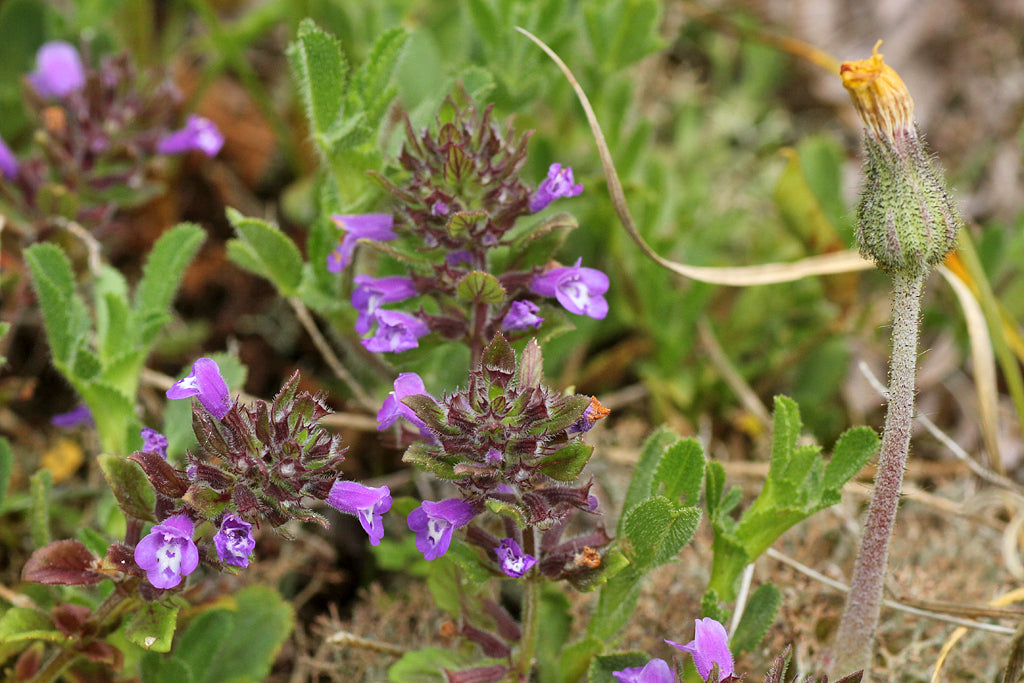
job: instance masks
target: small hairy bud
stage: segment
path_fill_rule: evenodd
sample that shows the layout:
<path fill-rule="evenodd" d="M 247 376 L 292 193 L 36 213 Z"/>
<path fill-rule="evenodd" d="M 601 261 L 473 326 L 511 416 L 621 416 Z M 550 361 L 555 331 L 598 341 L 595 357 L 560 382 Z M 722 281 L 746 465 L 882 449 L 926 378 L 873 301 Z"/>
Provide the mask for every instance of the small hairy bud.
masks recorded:
<path fill-rule="evenodd" d="M 914 274 L 940 262 L 954 248 L 962 219 L 947 189 L 943 173 L 927 152 L 913 118 L 913 101 L 907 88 L 896 72 L 883 62 L 883 55 L 878 52 L 880 40 L 869 59 L 843 63 L 840 68 L 840 76 L 865 127 L 864 139 L 866 155 L 865 183 L 857 213 L 857 238 L 861 254 L 872 259 L 884 270 Z"/>

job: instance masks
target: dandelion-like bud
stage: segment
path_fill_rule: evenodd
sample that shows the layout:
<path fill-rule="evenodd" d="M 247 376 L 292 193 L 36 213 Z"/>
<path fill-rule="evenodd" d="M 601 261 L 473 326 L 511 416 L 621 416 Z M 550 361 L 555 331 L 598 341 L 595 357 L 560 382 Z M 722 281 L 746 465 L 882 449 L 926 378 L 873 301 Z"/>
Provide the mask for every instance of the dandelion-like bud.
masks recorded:
<path fill-rule="evenodd" d="M 961 221 L 958 210 L 948 191 L 943 173 L 928 154 L 913 119 L 913 101 L 906 86 L 896 72 L 883 62 L 883 55 L 878 52 L 880 40 L 869 59 L 843 63 L 840 68 L 840 76 L 865 127 L 864 139 L 866 154 L 865 183 L 857 213 L 858 222 L 857 237 L 861 253 L 885 270 L 913 274 L 938 263 L 954 248 Z"/>

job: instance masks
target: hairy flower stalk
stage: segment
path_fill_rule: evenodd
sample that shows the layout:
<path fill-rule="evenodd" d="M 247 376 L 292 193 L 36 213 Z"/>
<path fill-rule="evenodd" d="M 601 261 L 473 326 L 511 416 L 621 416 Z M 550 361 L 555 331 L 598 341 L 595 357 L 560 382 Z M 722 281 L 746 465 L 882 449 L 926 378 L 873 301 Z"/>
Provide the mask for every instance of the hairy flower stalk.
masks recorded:
<path fill-rule="evenodd" d="M 866 155 L 865 185 L 858 210 L 858 242 L 862 254 L 893 275 L 893 322 L 888 405 L 874 490 L 846 604 L 835 642 L 835 670 L 870 669 L 874 633 L 879 619 L 890 538 L 892 534 L 909 447 L 913 414 L 920 307 L 923 285 L 931 266 L 939 263 L 954 246 L 961 219 L 947 191 L 942 174 L 929 158 L 913 120 L 913 102 L 906 87 L 893 69 L 885 65 L 876 45 L 871 59 L 843 63 L 839 73 L 864 124 Z"/>

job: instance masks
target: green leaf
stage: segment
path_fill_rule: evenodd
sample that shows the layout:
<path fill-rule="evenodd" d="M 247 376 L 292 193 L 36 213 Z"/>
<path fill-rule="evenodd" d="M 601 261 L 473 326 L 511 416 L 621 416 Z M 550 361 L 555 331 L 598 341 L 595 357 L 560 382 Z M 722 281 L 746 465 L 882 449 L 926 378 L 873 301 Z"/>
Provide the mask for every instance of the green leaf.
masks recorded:
<path fill-rule="evenodd" d="M 619 679 L 613 676 L 613 672 L 628 668 L 645 666 L 652 659 L 648 653 L 633 651 L 635 652 L 623 652 L 597 656 L 592 659 L 587 675 L 587 683 L 616 683 Z"/>
<path fill-rule="evenodd" d="M 663 426 L 657 430 L 648 438 L 643 447 L 638 461 L 635 467 L 623 504 L 623 510 L 627 510 L 635 506 L 645 499 L 649 498 L 654 491 L 654 481 L 658 466 L 662 457 L 669 446 L 679 440 L 678 434 Z M 618 528 L 618 535 L 623 535 L 624 515 L 620 520 Z"/>
<path fill-rule="evenodd" d="M 630 560 L 638 567 L 644 570 L 673 558 L 690 539 L 695 531 L 701 515 L 700 510 L 694 507 L 680 507 L 662 495 L 647 499 L 626 512 L 623 530 L 630 547 Z"/>
<path fill-rule="evenodd" d="M 233 634 L 234 622 L 233 615 L 226 609 L 210 609 L 202 612 L 194 618 L 180 635 L 175 646 L 175 657 L 180 659 L 193 672 L 197 672 L 200 680 L 208 680 L 205 673 L 210 668 L 211 664 L 219 655 L 221 648 Z"/>
<path fill-rule="evenodd" d="M 170 651 L 171 646 L 176 626 L 177 615 L 181 608 L 187 605 L 183 599 L 177 597 L 173 597 L 157 602 L 150 602 L 144 603 L 132 613 L 131 617 L 126 626 L 125 633 L 129 640 L 147 650 L 165 653 Z"/>
<path fill-rule="evenodd" d="M 77 346 L 82 343 L 86 330 L 86 320 L 82 320 L 72 303 L 76 299 L 74 277 L 70 262 L 60 248 L 50 243 L 36 243 L 23 252 L 29 266 L 34 287 L 37 294 L 50 347 L 55 361 L 71 367 Z M 84 314 L 84 303 L 77 307 Z"/>
<path fill-rule="evenodd" d="M 664 485 L 664 495 L 671 500 L 695 506 L 699 501 L 700 488 L 704 478 L 705 461 L 701 445 L 693 438 L 679 440 L 670 446 L 665 452 L 658 465 L 654 481 Z"/>
<path fill-rule="evenodd" d="M 288 602 L 275 590 L 267 586 L 255 585 L 244 588 L 234 595 L 236 609 L 224 611 L 231 618 L 231 630 L 211 659 L 201 667 L 193 665 L 196 675 L 196 683 L 218 683 L 224 681 L 262 681 L 267 678 L 277 655 L 294 626 L 294 613 Z"/>
<path fill-rule="evenodd" d="M 98 457 L 100 467 L 120 507 L 126 514 L 139 519 L 153 522 L 157 521 L 153 511 L 155 506 L 156 498 L 154 489 L 140 466 L 134 461 L 105 452 Z"/>
<path fill-rule="evenodd" d="M 303 261 L 301 254 L 293 242 L 276 227 L 265 221 L 244 216 L 233 208 L 227 208 L 228 218 L 240 238 L 249 248 L 250 254 L 258 260 L 260 267 L 257 273 L 271 280 L 282 294 L 287 297 L 295 296 L 302 279 Z M 248 267 L 252 264 L 247 262 L 239 264 Z"/>
<path fill-rule="evenodd" d="M 775 396 L 774 400 L 773 429 L 769 477 L 774 483 L 781 484 L 782 477 L 789 467 L 791 457 L 799 437 L 802 425 L 797 404 L 786 396 Z"/>
<path fill-rule="evenodd" d="M 9 442 L 6 438 L 0 437 L 0 512 L 3 512 L 6 495 L 10 480 L 13 467 L 13 453 Z"/>
<path fill-rule="evenodd" d="M 0 322 L 0 341 L 4 338 L 11 329 L 11 324 L 7 322 Z M 6 357 L 0 355 L 0 367 L 6 364 Z"/>
<path fill-rule="evenodd" d="M 49 544 L 52 539 L 50 527 L 50 510 L 49 503 L 53 480 L 51 471 L 43 469 L 36 472 L 30 478 L 31 513 L 30 513 L 32 542 L 36 548 L 41 548 Z"/>
<path fill-rule="evenodd" d="M 185 270 L 195 255 L 205 238 L 205 231 L 197 225 L 190 223 L 181 223 L 164 232 L 156 242 L 147 257 L 143 267 L 142 276 L 134 293 L 134 307 L 140 317 L 148 317 L 157 314 L 166 314 L 171 305 Z M 148 344 L 157 331 L 153 329 L 142 342 Z"/>
<path fill-rule="evenodd" d="M 757 649 L 775 618 L 782 601 L 782 594 L 773 584 L 767 583 L 758 587 L 751 596 L 730 642 L 730 649 L 735 656 L 745 652 L 751 652 Z"/>
<path fill-rule="evenodd" d="M 353 75 L 351 89 L 358 93 L 371 125 L 377 126 L 384 114 L 389 103 L 393 100 L 396 90 L 390 84 L 400 55 L 409 36 L 406 30 L 400 26 L 385 31 L 378 36 L 366 58 Z"/>
<path fill-rule="evenodd" d="M 176 656 L 169 656 L 151 652 L 143 656 L 140 663 L 140 671 L 141 683 L 194 683 L 194 677 L 191 669 L 183 660 Z"/>
<path fill-rule="evenodd" d="M 405 653 L 399 660 L 388 669 L 388 680 L 392 683 L 447 683 L 448 678 L 444 673 L 444 669 L 454 670 L 471 665 L 474 662 L 470 655 L 452 650 L 436 648 L 427 648 Z"/>
<path fill-rule="evenodd" d="M 445 556 L 449 558 L 461 568 L 465 575 L 465 579 L 471 582 L 478 583 L 486 582 L 494 576 L 491 565 L 483 561 L 479 553 L 466 543 L 456 539 L 452 539 L 449 549 Z"/>
<path fill-rule="evenodd" d="M 504 301 L 506 294 L 505 290 L 495 276 L 479 271 L 474 271 L 461 278 L 455 287 L 458 298 L 466 302 L 499 305 Z"/>
<path fill-rule="evenodd" d="M 544 458 L 540 462 L 540 468 L 543 473 L 559 481 L 566 482 L 574 482 L 589 461 L 595 447 L 579 441 L 573 442 Z"/>
<path fill-rule="evenodd" d="M 307 18 L 300 23 L 296 41 L 289 45 L 287 52 L 293 78 L 296 83 L 314 134 L 325 135 L 342 116 L 349 68 L 343 56 L 339 41 L 333 36 L 318 28 L 312 20 Z"/>
<path fill-rule="evenodd" d="M 879 448 L 879 439 L 876 433 L 870 427 L 862 426 L 849 429 L 840 437 L 835 446 L 832 456 L 825 469 L 823 483 L 823 487 L 827 490 L 839 490 L 864 467 Z"/>
<path fill-rule="evenodd" d="M 646 572 L 632 565 L 622 570 L 603 585 L 600 591 L 597 607 L 588 625 L 587 635 L 606 642 L 619 631 L 633 615 L 642 586 L 642 578 Z"/>
<path fill-rule="evenodd" d="M 709 517 L 713 522 L 719 519 L 725 483 L 725 473 L 724 466 L 718 461 L 712 460 L 707 462 L 706 471 L 705 499 Z"/>
<path fill-rule="evenodd" d="M 46 615 L 39 610 L 30 608 L 11 606 L 0 617 L 0 660 L 4 660 L 8 656 L 22 650 L 28 641 L 39 640 L 58 642 L 65 640 L 66 636 L 56 629 Z"/>
<path fill-rule="evenodd" d="M 701 604 L 701 613 L 702 617 L 709 617 L 723 624 L 727 623 L 729 614 L 719 606 L 719 598 L 717 592 L 713 589 L 709 588 L 702 597 Z"/>
<path fill-rule="evenodd" d="M 563 589 L 550 583 L 544 583 L 540 593 L 538 625 L 539 629 L 536 654 L 541 682 L 556 681 L 561 656 L 567 639 L 571 631 L 572 617 L 569 610 L 571 605 Z"/>
<path fill-rule="evenodd" d="M 592 659 L 603 652 L 604 646 L 602 640 L 592 637 L 588 637 L 573 643 L 563 649 L 559 665 L 559 675 L 557 680 L 563 683 L 575 683 L 581 679 L 589 668 Z"/>

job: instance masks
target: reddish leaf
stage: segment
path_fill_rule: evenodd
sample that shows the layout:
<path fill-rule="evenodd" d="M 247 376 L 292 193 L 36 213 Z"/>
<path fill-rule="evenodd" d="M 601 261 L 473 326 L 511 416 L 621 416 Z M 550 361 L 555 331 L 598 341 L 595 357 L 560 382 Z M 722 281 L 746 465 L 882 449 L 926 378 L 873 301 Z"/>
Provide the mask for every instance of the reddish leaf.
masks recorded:
<path fill-rule="evenodd" d="M 163 457 L 156 453 L 137 451 L 127 457 L 140 465 L 153 486 L 155 490 L 171 498 L 179 498 L 187 491 L 188 483 L 178 470 L 168 463 Z"/>
<path fill-rule="evenodd" d="M 85 647 L 80 650 L 83 656 L 90 661 L 96 663 L 105 664 L 117 672 L 122 668 L 124 656 L 120 650 L 105 642 L 101 641 L 92 641 Z"/>
<path fill-rule="evenodd" d="M 51 617 L 56 627 L 63 633 L 68 636 L 81 635 L 83 626 L 88 618 L 92 613 L 91 609 L 85 606 L 70 604 L 62 604 L 54 607 L 51 611 Z"/>
<path fill-rule="evenodd" d="M 34 583 L 68 585 L 89 585 L 97 583 L 104 577 L 93 569 L 97 559 L 81 542 L 74 540 L 60 540 L 38 549 L 31 555 L 22 570 L 22 580 Z"/>

